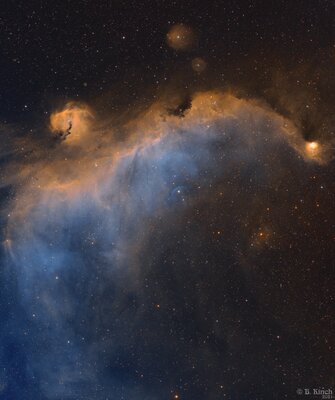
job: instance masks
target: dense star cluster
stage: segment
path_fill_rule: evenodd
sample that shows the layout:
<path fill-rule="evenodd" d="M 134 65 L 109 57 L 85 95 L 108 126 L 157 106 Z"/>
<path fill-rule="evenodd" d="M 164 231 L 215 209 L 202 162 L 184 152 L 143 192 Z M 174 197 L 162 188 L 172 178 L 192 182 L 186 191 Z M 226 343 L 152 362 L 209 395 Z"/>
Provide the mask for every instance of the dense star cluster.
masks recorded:
<path fill-rule="evenodd" d="M 1 64 L 0 157 L 0 400 L 243 400 L 325 398 L 335 394 L 334 284 L 335 204 L 334 126 L 335 4 L 327 1 L 267 2 L 263 1 L 193 2 L 97 2 L 80 0 L 62 3 L 19 2 L 4 4 L 0 19 Z"/>

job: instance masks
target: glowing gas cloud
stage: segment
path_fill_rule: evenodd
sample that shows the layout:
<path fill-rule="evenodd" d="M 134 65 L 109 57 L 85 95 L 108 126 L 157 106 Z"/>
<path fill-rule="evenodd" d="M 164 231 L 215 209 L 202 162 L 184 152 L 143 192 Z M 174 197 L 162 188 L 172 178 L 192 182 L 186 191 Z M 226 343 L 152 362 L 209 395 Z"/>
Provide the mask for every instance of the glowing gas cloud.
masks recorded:
<path fill-rule="evenodd" d="M 67 104 L 66 104 L 65 108 L 59 111 L 56 111 L 51 114 L 50 121 L 50 128 L 53 133 L 58 134 L 60 138 L 66 140 L 66 142 L 70 144 L 85 140 L 85 136 L 89 135 L 93 115 L 88 106 L 81 104 L 72 102 Z"/>
<path fill-rule="evenodd" d="M 99 132 L 101 125 L 89 107 L 71 102 L 50 116 L 50 131 L 59 134 L 59 140 L 45 150 L 40 146 L 24 166 L 15 181 L 16 199 L 7 209 L 6 239 L 7 267 L 16 271 L 21 299 L 34 330 L 34 340 L 44 340 L 44 353 L 29 351 L 30 342 L 26 345 L 31 361 L 31 375 L 37 377 L 47 398 L 77 397 L 78 383 L 85 380 L 85 395 L 90 396 L 97 382 L 104 380 L 104 360 L 107 342 L 109 358 L 117 358 L 121 348 L 134 354 L 142 347 L 128 343 L 142 319 L 143 280 L 154 258 L 144 262 L 145 250 L 149 243 L 155 241 L 162 229 L 171 229 L 172 222 L 181 218 L 191 210 L 195 210 L 207 198 L 227 198 L 226 208 L 220 205 L 223 220 L 236 199 L 240 202 L 235 230 L 241 228 L 234 243 L 243 243 L 246 229 L 251 235 L 244 240 L 250 248 L 244 253 L 243 266 L 247 257 L 270 247 L 279 235 L 274 226 L 278 221 L 250 220 L 250 215 L 257 214 L 267 200 L 269 187 L 278 187 L 284 176 L 289 176 L 293 165 L 325 161 L 322 146 L 304 141 L 295 125 L 260 101 L 240 98 L 230 93 L 210 91 L 194 94 L 190 105 L 180 116 L 173 112 L 165 100 L 158 101 L 136 117 L 125 121 L 116 136 L 113 125 Z M 110 390 L 121 395 L 123 386 L 116 378 L 109 379 L 100 398 L 105 398 Z M 243 254 L 239 248 L 235 257 L 241 261 Z M 156 332 L 152 341 L 159 340 L 162 333 Z M 225 235 L 221 228 L 215 230 L 215 235 Z M 189 367 L 180 360 L 181 369 Z M 74 285 L 72 277 L 80 277 Z M 97 323 L 104 329 L 95 330 Z"/>
<path fill-rule="evenodd" d="M 210 179 L 221 179 L 230 168 L 237 165 L 241 168 L 258 158 L 271 159 L 272 166 L 281 161 L 273 158 L 277 147 L 293 148 L 298 154 L 308 160 L 324 163 L 323 150 L 317 142 L 305 142 L 293 124 L 260 102 L 238 98 L 233 95 L 219 92 L 201 92 L 194 95 L 191 106 L 182 118 L 168 114 L 164 102 L 157 102 L 134 120 L 126 121 L 123 128 L 125 141 L 115 142 L 112 127 L 106 135 L 93 135 L 97 127 L 90 107 L 70 102 L 63 110 L 52 113 L 50 120 L 50 131 L 63 133 L 62 139 L 47 163 L 44 159 L 43 149 L 35 162 L 22 169 L 22 178 L 26 183 L 22 185 L 14 208 L 10 210 L 11 216 L 8 227 L 8 241 L 11 247 L 11 254 L 27 258 L 27 254 L 21 254 L 22 242 L 34 238 L 39 224 L 46 226 L 41 214 L 54 212 L 63 214 L 72 210 L 78 203 L 89 204 L 93 207 L 100 205 L 112 219 L 107 226 L 118 226 L 121 214 L 133 215 L 140 199 L 141 206 L 137 217 L 147 217 L 153 213 L 165 210 L 166 203 L 176 187 L 192 187 L 202 180 L 203 171 L 219 171 Z M 94 136 L 93 147 L 80 146 Z M 39 241 L 34 257 L 44 253 Z M 68 144 L 76 144 L 75 150 L 68 150 Z M 115 209 L 119 209 L 120 214 L 115 222 Z M 36 269 L 32 264 L 29 274 L 33 274 Z M 218 144 L 217 150 L 212 148 L 214 143 Z M 27 221 L 22 229 L 22 220 Z M 268 175 L 266 169 L 261 174 Z M 278 172 L 283 167 L 278 165 Z M 117 241 L 110 236 L 112 242 Z M 275 179 L 273 172 L 271 179 Z"/>
<path fill-rule="evenodd" d="M 167 44 L 175 50 L 180 51 L 190 50 L 194 46 L 196 42 L 196 36 L 192 28 L 184 24 L 177 24 L 172 26 L 167 35 Z"/>

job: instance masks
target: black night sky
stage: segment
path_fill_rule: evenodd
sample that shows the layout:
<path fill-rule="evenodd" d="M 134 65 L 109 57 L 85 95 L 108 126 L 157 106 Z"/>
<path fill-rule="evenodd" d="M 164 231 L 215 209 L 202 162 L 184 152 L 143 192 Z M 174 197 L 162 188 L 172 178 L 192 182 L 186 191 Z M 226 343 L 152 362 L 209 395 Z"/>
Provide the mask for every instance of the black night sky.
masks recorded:
<path fill-rule="evenodd" d="M 0 14 L 0 400 L 199 400 L 328 399 L 335 396 L 335 307 L 334 303 L 335 265 L 335 163 L 335 2 L 325 0 L 147 1 L 21 1 L 4 0 Z"/>

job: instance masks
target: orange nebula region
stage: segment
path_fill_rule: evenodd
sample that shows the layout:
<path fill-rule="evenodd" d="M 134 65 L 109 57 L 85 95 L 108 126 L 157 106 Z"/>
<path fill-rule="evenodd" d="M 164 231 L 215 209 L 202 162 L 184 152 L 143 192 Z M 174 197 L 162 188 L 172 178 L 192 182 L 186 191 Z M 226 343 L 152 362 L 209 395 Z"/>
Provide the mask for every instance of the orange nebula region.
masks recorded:
<path fill-rule="evenodd" d="M 178 24 L 173 26 L 167 34 L 167 44 L 172 48 L 176 50 L 181 51 L 190 50 L 195 44 L 196 40 L 196 36 L 192 28 L 186 25 L 182 24 Z"/>
<path fill-rule="evenodd" d="M 318 142 L 314 141 L 310 142 L 307 142 L 305 146 L 306 152 L 309 158 L 315 158 L 319 156 L 320 152 L 320 146 Z"/>
<path fill-rule="evenodd" d="M 50 119 L 50 129 L 53 133 L 57 133 L 68 143 L 77 143 L 81 141 L 89 132 L 93 115 L 91 111 L 88 106 L 82 104 L 72 103 L 68 103 L 63 110 L 52 113 Z"/>
<path fill-rule="evenodd" d="M 317 150 L 319 146 L 319 144 L 315 141 L 311 142 L 310 142 L 306 144 L 306 147 L 308 151 L 313 152 L 317 151 Z"/>
<path fill-rule="evenodd" d="M 20 186 L 20 195 L 10 211 L 11 216 L 5 246 L 10 253 L 12 245 L 10 231 L 18 226 L 24 226 L 34 232 L 34 226 L 28 226 L 25 221 L 37 206 L 46 204 L 52 210 L 54 204 L 74 204 L 79 199 L 86 196 L 93 198 L 96 203 L 107 210 L 110 210 L 110 200 L 105 194 L 106 175 L 113 182 L 118 182 L 120 171 L 127 159 L 134 160 L 138 155 L 150 165 L 150 157 L 165 153 L 164 146 L 180 146 L 180 132 L 187 132 L 189 137 L 193 135 L 200 140 L 211 140 L 215 137 L 222 135 L 229 137 L 229 131 L 239 132 L 238 148 L 232 147 L 233 151 L 245 158 L 251 152 L 257 155 L 266 140 L 270 140 L 277 144 L 284 141 L 306 160 L 323 164 L 328 160 L 324 156 L 325 144 L 317 142 L 306 142 L 293 123 L 274 111 L 267 105 L 254 99 L 245 99 L 238 97 L 231 92 L 206 91 L 194 93 L 191 106 L 186 110 L 182 118 L 168 112 L 164 99 L 157 100 L 148 108 L 131 119 L 127 119 L 120 128 L 124 134 L 124 139 L 119 142 L 114 137 L 114 128 L 112 124 L 108 126 L 96 116 L 95 121 L 90 107 L 81 104 L 70 103 L 63 109 L 52 114 L 50 120 L 50 130 L 59 135 L 62 140 L 52 153 L 47 149 L 38 148 L 38 144 L 26 142 L 27 149 L 34 148 L 39 157 L 27 165 L 15 164 L 8 173 L 11 180 Z M 250 246 L 257 249 L 273 246 L 273 238 L 275 234 L 269 227 L 261 226 L 258 230 L 251 232 Z M 128 190 L 117 194 L 120 201 L 127 201 Z M 261 131 L 264 125 L 263 121 L 270 121 L 267 130 Z M 226 146 L 228 152 L 230 140 L 226 140 Z M 222 130 L 218 130 L 217 126 L 223 126 Z M 175 106 L 179 104 L 177 97 Z"/>
<path fill-rule="evenodd" d="M 198 57 L 192 60 L 192 68 L 195 72 L 200 73 L 201 73 L 206 69 L 207 65 L 207 64 L 202 58 Z"/>
<path fill-rule="evenodd" d="M 305 159 L 319 163 L 323 163 L 324 144 L 317 142 L 306 143 L 293 124 L 263 103 L 253 99 L 245 99 L 238 97 L 231 92 L 212 91 L 194 92 L 191 106 L 182 118 L 167 112 L 166 101 L 162 99 L 157 100 L 148 108 L 131 119 L 127 119 L 121 128 L 125 139 L 119 142 L 114 137 L 114 127 L 108 120 L 108 126 L 86 105 L 75 103 L 69 103 L 61 110 L 55 111 L 50 118 L 50 130 L 56 135 L 62 134 L 60 145 L 55 147 L 52 157 L 42 149 L 36 147 L 35 154 L 39 152 L 39 159 L 31 164 L 18 166 L 9 172 L 14 182 L 26 182 L 21 186 L 24 194 L 16 204 L 13 213 L 23 220 L 32 208 L 42 199 L 52 202 L 59 198 L 70 200 L 78 197 L 89 188 L 89 192 L 105 207 L 109 207 L 100 192 L 99 182 L 104 180 L 106 176 L 114 176 L 123 160 L 128 157 L 133 158 L 141 148 L 141 157 L 149 157 L 151 150 L 145 151 L 170 136 L 170 143 L 179 141 L 179 135 L 174 135 L 173 132 L 185 132 L 199 136 L 225 135 L 225 132 L 217 133 L 216 125 L 224 123 L 236 125 L 242 133 L 246 130 L 245 125 L 260 120 L 271 121 L 271 129 L 258 136 L 256 129 L 240 136 L 240 147 L 255 152 L 262 141 L 269 139 L 280 142 L 283 140 Z M 269 238 L 267 231 L 263 229 L 252 239 L 256 243 L 262 243 Z M 176 99 L 176 106 L 180 99 Z M 29 148 L 28 142 L 25 147 Z M 16 173 L 19 168 L 20 174 Z"/>

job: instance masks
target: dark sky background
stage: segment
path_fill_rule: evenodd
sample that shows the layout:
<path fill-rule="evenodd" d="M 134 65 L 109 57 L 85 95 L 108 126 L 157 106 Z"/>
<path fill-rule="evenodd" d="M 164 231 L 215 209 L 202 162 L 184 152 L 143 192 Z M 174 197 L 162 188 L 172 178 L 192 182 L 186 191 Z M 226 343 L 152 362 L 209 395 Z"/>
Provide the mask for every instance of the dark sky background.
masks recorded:
<path fill-rule="evenodd" d="M 331 1 L 90 1 L 5 1 L 0 10 L 0 368 L 0 400 L 220 400 L 323 398 L 319 395 L 300 394 L 299 389 L 331 389 L 335 397 L 334 317 L 334 203 L 335 2 Z M 197 40 L 187 49 L 173 49 L 167 41 L 167 33 L 177 24 L 190 27 Z M 63 109 L 70 110 L 63 128 L 52 129 L 51 118 Z M 207 63 L 201 74 L 191 68 L 195 57 Z"/>
<path fill-rule="evenodd" d="M 142 86 L 153 86 L 166 77 L 170 78 L 175 72 L 176 64 L 184 62 L 191 54 L 177 54 L 166 46 L 165 35 L 174 23 L 188 23 L 200 32 L 199 48 L 194 52 L 211 61 L 211 76 L 215 75 L 218 79 L 224 73 L 238 85 L 241 81 L 250 81 L 251 68 L 257 66 L 259 76 L 254 78 L 263 81 L 263 74 L 271 68 L 280 66 L 290 68 L 308 64 L 322 68 L 328 67 L 334 56 L 334 3 L 330 1 L 309 1 L 275 2 L 253 1 L 195 2 L 151 2 L 115 1 L 93 2 L 89 1 L 56 3 L 50 2 L 6 2 L 1 9 L 1 114 L 3 119 L 12 121 L 48 109 L 50 98 L 61 97 L 88 99 L 110 90 L 117 84 L 122 96 L 130 102 L 138 97 Z"/>

